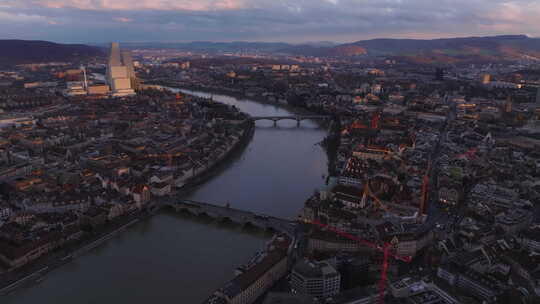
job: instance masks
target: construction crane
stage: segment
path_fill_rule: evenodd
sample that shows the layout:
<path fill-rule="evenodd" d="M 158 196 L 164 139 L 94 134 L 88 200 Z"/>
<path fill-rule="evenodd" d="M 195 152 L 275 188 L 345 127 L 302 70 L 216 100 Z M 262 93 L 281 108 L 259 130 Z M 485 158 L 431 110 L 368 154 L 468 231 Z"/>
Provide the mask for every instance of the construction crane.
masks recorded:
<path fill-rule="evenodd" d="M 368 196 L 375 200 L 379 208 L 384 209 L 382 210 L 388 211 L 388 207 L 383 203 L 382 202 L 377 196 L 372 193 L 369 187 L 369 182 L 368 180 L 365 184 L 361 202 L 361 206 L 364 207 L 366 203 L 367 199 Z"/>
<path fill-rule="evenodd" d="M 472 159 L 476 157 L 476 152 L 477 154 L 478 150 L 477 148 L 473 148 L 462 154 L 458 155 L 458 158 L 465 157 L 469 159 Z"/>
<path fill-rule="evenodd" d="M 172 154 L 168 154 L 168 166 L 171 167 L 172 167 L 173 163 L 173 156 Z"/>
<path fill-rule="evenodd" d="M 380 112 L 376 112 L 372 117 L 371 124 L 371 128 L 377 130 L 379 129 L 379 123 L 381 116 Z"/>
<path fill-rule="evenodd" d="M 421 203 L 419 215 L 422 215 L 426 213 L 426 207 L 428 198 L 429 184 L 429 178 L 426 173 L 423 178 L 422 189 L 421 199 Z"/>
<path fill-rule="evenodd" d="M 389 264 L 389 259 L 391 258 L 408 263 L 412 261 L 412 256 L 402 256 L 395 254 L 392 247 L 394 246 L 392 243 L 386 242 L 382 244 L 377 244 L 366 240 L 345 232 L 338 229 L 322 223 L 316 220 L 313 221 L 311 221 L 312 224 L 321 228 L 335 233 L 338 235 L 351 240 L 359 243 L 368 247 L 372 249 L 383 253 L 383 260 L 381 270 L 381 277 L 378 284 L 379 292 L 379 304 L 384 304 L 384 300 L 387 280 L 387 275 Z"/>
<path fill-rule="evenodd" d="M 429 187 L 429 176 L 431 169 L 431 159 L 428 164 L 428 167 L 424 175 L 423 180 L 422 186 L 421 201 L 420 209 L 418 215 L 419 216 L 425 215 L 427 210 L 428 197 Z"/>

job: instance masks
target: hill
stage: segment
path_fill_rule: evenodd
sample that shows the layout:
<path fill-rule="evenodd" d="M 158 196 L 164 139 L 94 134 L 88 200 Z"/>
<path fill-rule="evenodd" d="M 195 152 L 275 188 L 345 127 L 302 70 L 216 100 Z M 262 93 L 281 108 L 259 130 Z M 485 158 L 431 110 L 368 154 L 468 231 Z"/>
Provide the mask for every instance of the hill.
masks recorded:
<path fill-rule="evenodd" d="M 218 42 L 197 41 L 193 42 L 143 42 L 139 43 L 135 42 L 121 42 L 122 47 L 130 49 L 135 49 L 139 48 L 146 49 L 173 49 L 187 51 L 206 52 L 211 53 L 234 52 L 240 52 L 245 51 L 249 52 L 254 51 L 271 53 L 281 49 L 289 47 L 290 45 L 285 43 L 259 42 L 244 42 L 240 41 L 234 42 Z M 103 47 L 108 47 L 108 45 L 103 45 Z"/>
<path fill-rule="evenodd" d="M 33 63 L 77 61 L 83 59 L 94 57 L 104 56 L 104 51 L 99 48 L 78 44 L 60 44 L 44 41 L 9 40 L 0 40 L 0 65 L 11 65 Z"/>
<path fill-rule="evenodd" d="M 234 52 L 261 52 L 266 53 L 326 57 L 384 56 L 420 64 L 450 64 L 474 62 L 489 62 L 512 61 L 522 59 L 540 60 L 540 38 L 530 38 L 524 35 L 506 35 L 500 36 L 453 38 L 425 40 L 415 39 L 376 39 L 336 45 L 327 42 L 319 43 L 290 44 L 286 43 L 248 42 L 200 42 L 178 43 L 164 43 L 122 44 L 127 47 L 160 48 L 172 48 L 190 51 L 201 51 L 213 53 Z"/>
<path fill-rule="evenodd" d="M 378 39 L 359 41 L 338 46 L 333 51 L 340 56 L 349 56 L 346 52 L 342 52 L 337 48 L 352 47 L 357 47 L 365 50 L 365 54 L 373 56 L 393 56 L 419 63 L 454 63 L 471 61 L 480 62 L 489 62 L 505 60 L 532 59 L 540 60 L 540 39 L 536 38 L 530 38 L 524 35 L 506 35 L 504 36 L 476 37 L 425 40 L 411 39 Z"/>
<path fill-rule="evenodd" d="M 487 63 L 519 60 L 524 59 L 540 61 L 540 39 L 521 35 L 505 35 L 501 36 L 475 37 L 435 39 L 430 40 L 412 39 L 374 39 L 342 44 L 334 44 L 330 42 L 320 42 L 297 44 L 293 44 L 277 42 L 210 42 L 202 41 L 194 42 L 122 43 L 123 47 L 129 48 L 160 49 L 165 48 L 217 54 L 240 52 L 258 52 L 270 54 L 280 54 L 310 56 L 346 58 L 363 57 L 379 57 L 394 58 L 402 62 L 408 62 L 418 64 L 449 64 L 472 63 Z"/>

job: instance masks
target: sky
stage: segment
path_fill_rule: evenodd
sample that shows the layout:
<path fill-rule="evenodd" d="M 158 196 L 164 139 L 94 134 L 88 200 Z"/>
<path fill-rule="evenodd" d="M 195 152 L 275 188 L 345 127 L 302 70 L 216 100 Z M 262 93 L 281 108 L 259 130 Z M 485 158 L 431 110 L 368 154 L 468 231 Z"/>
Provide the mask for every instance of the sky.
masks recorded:
<path fill-rule="evenodd" d="M 321 41 L 348 42 L 376 38 L 418 38 L 422 39 L 510 34 L 525 34 L 535 37 L 540 36 L 540 0 L 317 0 L 0 0 L 0 39 L 23 39 L 78 43 L 98 43 L 114 41 L 133 42 L 228 41 L 280 41 L 294 43 Z"/>

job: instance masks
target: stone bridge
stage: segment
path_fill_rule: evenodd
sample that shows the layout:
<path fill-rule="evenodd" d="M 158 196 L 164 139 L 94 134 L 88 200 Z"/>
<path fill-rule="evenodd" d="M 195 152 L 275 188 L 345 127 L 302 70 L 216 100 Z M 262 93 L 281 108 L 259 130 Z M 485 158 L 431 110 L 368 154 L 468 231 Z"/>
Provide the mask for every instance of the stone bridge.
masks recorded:
<path fill-rule="evenodd" d="M 283 219 L 233 208 L 226 206 L 221 206 L 214 204 L 189 200 L 179 200 L 174 202 L 168 202 L 167 205 L 173 208 L 178 212 L 182 211 L 186 211 L 194 215 L 201 216 L 207 216 L 224 222 L 228 221 L 247 226 L 251 225 L 252 226 L 267 230 L 272 230 L 282 232 L 287 234 L 293 238 L 295 234 L 296 222 L 292 220 Z"/>
<path fill-rule="evenodd" d="M 254 116 L 250 118 L 254 121 L 266 120 L 273 121 L 275 126 L 279 120 L 292 120 L 297 122 L 297 125 L 300 125 L 300 122 L 304 120 L 326 120 L 331 119 L 331 116 L 319 115 L 293 115 L 289 116 Z"/>

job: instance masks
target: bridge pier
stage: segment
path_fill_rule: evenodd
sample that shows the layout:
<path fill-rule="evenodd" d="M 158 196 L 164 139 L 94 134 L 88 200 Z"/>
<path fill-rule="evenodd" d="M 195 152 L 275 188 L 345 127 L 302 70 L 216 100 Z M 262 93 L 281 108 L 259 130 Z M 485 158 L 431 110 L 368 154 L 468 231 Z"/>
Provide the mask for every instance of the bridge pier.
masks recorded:
<path fill-rule="evenodd" d="M 225 216 L 218 216 L 214 218 L 217 219 L 218 222 L 223 223 L 234 223 L 233 219 L 229 218 L 231 217 Z"/>
<path fill-rule="evenodd" d="M 301 120 L 297 118 L 296 120 L 297 122 L 297 127 L 300 127 Z"/>
<path fill-rule="evenodd" d="M 243 229 L 248 228 L 258 228 L 257 226 L 250 221 L 248 221 L 244 220 L 241 224 Z"/>

